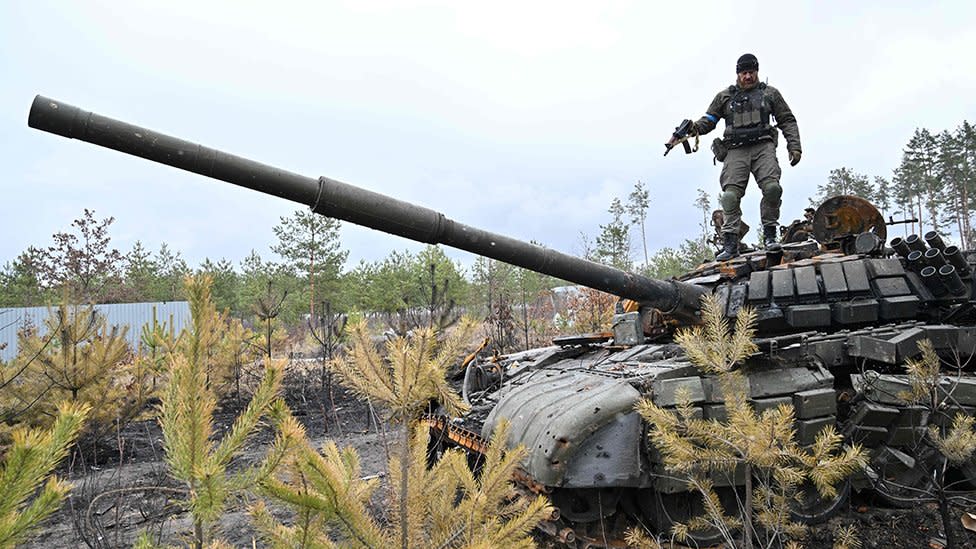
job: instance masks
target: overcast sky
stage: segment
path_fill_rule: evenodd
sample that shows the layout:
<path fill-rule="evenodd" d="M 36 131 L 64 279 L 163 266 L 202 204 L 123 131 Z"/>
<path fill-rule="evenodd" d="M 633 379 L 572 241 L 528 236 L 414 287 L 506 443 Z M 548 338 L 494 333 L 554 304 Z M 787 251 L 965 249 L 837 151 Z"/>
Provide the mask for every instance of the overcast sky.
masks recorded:
<path fill-rule="evenodd" d="M 647 230 L 650 249 L 677 245 L 699 233 L 700 215 L 692 205 L 699 187 L 716 196 L 720 166 L 714 166 L 706 146 L 722 129 L 707 136 L 699 153 L 686 156 L 679 148 L 664 159 L 662 145 L 681 118 L 699 118 L 717 91 L 733 82 L 735 60 L 746 51 L 758 55 L 761 78 L 780 90 L 798 118 L 804 153 L 801 164 L 790 169 L 782 144 L 783 222 L 796 218 L 831 169 L 845 166 L 870 176 L 889 176 L 914 128 L 953 129 L 964 120 L 976 121 L 976 2 L 858 2 L 404 2 L 183 2 L 61 2 L 7 0 L 0 2 L 0 166 L 3 182 L 0 263 L 10 261 L 30 245 L 45 246 L 87 208 L 114 218 L 113 244 L 125 253 L 137 239 L 154 251 L 165 241 L 195 266 L 206 257 L 238 262 L 253 249 L 271 259 L 272 227 L 300 206 L 111 151 L 29 129 L 25 120 L 35 93 L 309 176 L 324 175 L 439 210 L 464 223 L 578 254 L 580 232 L 595 236 L 613 197 L 625 197 L 640 179 L 652 195 Z M 352 268 L 360 259 L 383 259 L 392 249 L 419 248 L 404 240 L 346 224 L 341 235 Z M 759 190 L 752 181 L 744 201 L 745 221 L 758 226 Z M 472 257 L 459 251 L 452 255 L 468 265 Z"/>

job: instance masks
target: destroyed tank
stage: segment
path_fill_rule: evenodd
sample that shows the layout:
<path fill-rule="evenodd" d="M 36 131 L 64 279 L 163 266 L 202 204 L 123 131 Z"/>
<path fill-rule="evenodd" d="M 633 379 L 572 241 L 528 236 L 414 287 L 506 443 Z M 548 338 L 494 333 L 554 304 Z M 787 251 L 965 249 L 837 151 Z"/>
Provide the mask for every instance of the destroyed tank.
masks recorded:
<path fill-rule="evenodd" d="M 796 517 L 811 522 L 824 521 L 843 504 L 851 488 L 873 491 L 897 505 L 913 505 L 915 494 L 927 489 L 935 457 L 923 442 L 926 427 L 945 424 L 958 411 L 972 414 L 976 405 L 976 378 L 967 362 L 976 349 L 972 258 L 933 232 L 894 239 L 886 246 L 886 222 L 871 204 L 854 196 L 833 197 L 819 207 L 800 236 L 774 252 L 752 251 L 725 263 L 708 263 L 672 280 L 655 280 L 465 225 L 434 211 L 324 177 L 309 178 L 86 111 L 38 95 L 29 114 L 30 127 L 99 145 L 307 205 L 313 212 L 425 243 L 447 245 L 621 297 L 610 334 L 557 338 L 552 346 L 498 357 L 480 357 L 466 363 L 462 392 L 472 410 L 461 419 L 435 414 L 422 418 L 434 435 L 432 449 L 463 447 L 475 463 L 495 427 L 505 418 L 511 423 L 507 445 L 523 445 L 529 450 L 516 479 L 521 491 L 547 494 L 558 511 L 539 528 L 565 544 L 586 547 L 617 546 L 624 526 L 638 524 L 665 532 L 700 512 L 699 498 L 663 469 L 634 405 L 643 397 L 665 407 L 675 406 L 680 395 L 688 395 L 700 417 L 722 419 L 725 409 L 716 381 L 691 364 L 673 340 L 674 330 L 700 322 L 700 297 L 714 295 L 730 320 L 747 306 L 757 313 L 756 339 L 759 352 L 747 360 L 749 400 L 758 411 L 789 403 L 795 408 L 797 441 L 807 445 L 826 425 L 835 425 L 848 441 L 869 449 L 870 462 L 830 500 L 809 496 L 793 510 Z M 918 342 L 928 339 L 947 361 L 945 390 L 948 404 L 935 412 L 905 403 L 898 395 L 909 387 L 904 362 L 919 355 Z M 955 473 L 966 490 L 976 488 L 976 468 L 964 467 Z M 697 532 L 692 539 L 699 544 L 717 540 L 716 532 Z M 725 482 L 732 494 L 740 477 Z"/>

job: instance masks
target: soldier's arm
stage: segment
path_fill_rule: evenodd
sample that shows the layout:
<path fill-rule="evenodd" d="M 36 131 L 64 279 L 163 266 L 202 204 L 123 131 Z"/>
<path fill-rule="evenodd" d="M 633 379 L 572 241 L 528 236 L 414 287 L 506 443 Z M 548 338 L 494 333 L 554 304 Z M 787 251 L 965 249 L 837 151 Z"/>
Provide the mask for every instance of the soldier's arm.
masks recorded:
<path fill-rule="evenodd" d="M 721 117 L 726 97 L 726 93 L 719 92 L 706 110 L 706 114 L 694 123 L 694 129 L 698 134 L 703 135 L 712 131 L 716 126 Z"/>
<path fill-rule="evenodd" d="M 779 91 L 774 88 L 771 95 L 773 114 L 780 130 L 782 131 L 787 144 L 787 151 L 802 151 L 797 121 L 794 115 Z"/>

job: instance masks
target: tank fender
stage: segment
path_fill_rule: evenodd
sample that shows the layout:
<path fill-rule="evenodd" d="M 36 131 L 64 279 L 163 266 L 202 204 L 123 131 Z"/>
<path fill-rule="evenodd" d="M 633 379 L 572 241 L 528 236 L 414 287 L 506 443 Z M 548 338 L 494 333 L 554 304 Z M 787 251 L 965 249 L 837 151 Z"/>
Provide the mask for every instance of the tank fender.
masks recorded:
<path fill-rule="evenodd" d="M 622 483 L 636 485 L 640 476 L 640 448 L 641 422 L 634 410 L 641 393 L 626 381 L 579 371 L 543 370 L 534 374 L 537 378 L 502 397 L 483 425 L 482 436 L 488 438 L 503 417 L 511 423 L 507 444 L 510 449 L 522 444 L 530 451 L 523 463 L 524 470 L 537 481 L 551 487 L 581 487 L 618 486 Z"/>

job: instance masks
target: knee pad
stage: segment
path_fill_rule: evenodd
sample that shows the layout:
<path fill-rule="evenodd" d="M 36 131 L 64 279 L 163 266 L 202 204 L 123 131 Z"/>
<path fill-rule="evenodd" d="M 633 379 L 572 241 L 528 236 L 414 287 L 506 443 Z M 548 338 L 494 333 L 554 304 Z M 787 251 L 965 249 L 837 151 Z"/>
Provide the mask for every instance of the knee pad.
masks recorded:
<path fill-rule="evenodd" d="M 764 197 L 777 202 L 781 199 L 782 193 L 782 188 L 778 181 L 771 181 L 763 185 L 762 189 Z"/>
<path fill-rule="evenodd" d="M 738 193 L 732 188 L 728 188 L 720 194 L 719 200 L 724 212 L 733 211 L 738 209 L 742 195 Z"/>

